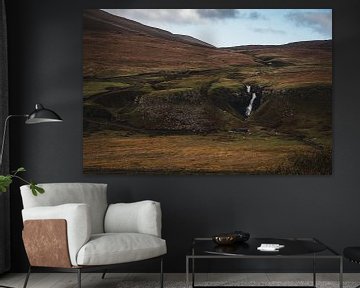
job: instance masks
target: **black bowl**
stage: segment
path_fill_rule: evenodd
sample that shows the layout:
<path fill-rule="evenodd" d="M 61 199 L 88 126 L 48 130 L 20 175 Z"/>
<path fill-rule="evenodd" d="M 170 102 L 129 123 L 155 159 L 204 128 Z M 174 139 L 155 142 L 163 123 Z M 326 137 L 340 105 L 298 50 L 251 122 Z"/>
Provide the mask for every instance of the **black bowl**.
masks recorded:
<path fill-rule="evenodd" d="M 237 237 L 235 234 L 231 233 L 221 233 L 223 234 L 216 235 L 212 237 L 212 239 L 216 244 L 221 245 L 231 245 L 237 242 Z"/>
<path fill-rule="evenodd" d="M 213 236 L 212 239 L 216 244 L 221 245 L 231 245 L 237 243 L 242 243 L 250 239 L 250 234 L 246 232 L 240 231 L 235 231 L 233 232 L 227 233 L 223 233 Z"/>
<path fill-rule="evenodd" d="M 248 240 L 249 240 L 250 236 L 251 235 L 247 232 L 241 231 L 235 231 L 232 233 L 236 235 L 236 240 L 237 238 L 236 242 L 244 242 Z"/>

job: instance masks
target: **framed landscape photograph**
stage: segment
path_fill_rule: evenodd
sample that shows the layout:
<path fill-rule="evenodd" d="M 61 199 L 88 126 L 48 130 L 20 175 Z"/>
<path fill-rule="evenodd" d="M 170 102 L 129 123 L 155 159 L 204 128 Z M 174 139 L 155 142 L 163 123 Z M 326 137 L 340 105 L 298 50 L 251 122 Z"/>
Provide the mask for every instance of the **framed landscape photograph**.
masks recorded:
<path fill-rule="evenodd" d="M 88 9 L 83 12 L 83 169 L 85 173 L 166 174 L 259 174 L 282 175 L 332 175 L 332 9 Z"/>

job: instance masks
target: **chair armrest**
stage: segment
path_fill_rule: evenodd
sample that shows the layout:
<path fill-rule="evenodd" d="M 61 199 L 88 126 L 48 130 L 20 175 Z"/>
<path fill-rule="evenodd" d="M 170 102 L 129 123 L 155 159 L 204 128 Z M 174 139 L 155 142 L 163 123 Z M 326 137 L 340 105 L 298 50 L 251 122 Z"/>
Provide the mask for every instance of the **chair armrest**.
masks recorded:
<path fill-rule="evenodd" d="M 141 202 L 110 204 L 105 216 L 104 228 L 106 233 L 140 233 L 153 235 L 161 238 L 161 210 L 160 203 L 154 201 L 146 200 Z"/>
<path fill-rule="evenodd" d="M 91 233 L 91 227 L 90 214 L 88 205 L 80 203 L 76 204 L 71 202 L 71 204 L 67 204 L 55 206 L 47 206 L 28 208 L 22 210 L 23 221 L 30 220 L 60 219 L 66 219 L 68 247 L 71 263 L 75 267 L 77 264 L 76 259 L 79 249 L 89 240 Z M 42 238 L 39 234 L 36 238 L 34 241 L 38 241 Z"/>
<path fill-rule="evenodd" d="M 71 268 L 72 266 L 69 254 L 67 235 L 67 224 L 65 219 L 43 219 L 41 220 L 27 220 L 24 222 L 24 226 L 22 234 L 23 241 L 28 259 L 31 266 Z M 40 237 L 41 237 L 41 241 L 35 241 Z"/>

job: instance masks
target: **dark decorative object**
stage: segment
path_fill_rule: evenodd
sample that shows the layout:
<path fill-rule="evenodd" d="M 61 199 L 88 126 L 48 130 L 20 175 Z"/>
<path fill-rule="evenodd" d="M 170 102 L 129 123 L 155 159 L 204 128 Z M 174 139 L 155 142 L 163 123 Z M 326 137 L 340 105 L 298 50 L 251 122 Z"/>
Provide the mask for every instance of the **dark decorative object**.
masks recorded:
<path fill-rule="evenodd" d="M 231 245 L 236 243 L 243 242 L 247 241 L 250 237 L 250 234 L 246 232 L 240 231 L 233 231 L 235 232 L 226 233 L 222 233 L 218 235 L 213 236 L 212 238 L 215 243 L 219 245 Z"/>
<path fill-rule="evenodd" d="M 235 231 L 232 233 L 236 234 L 237 238 L 237 240 L 235 241 L 240 242 L 244 242 L 248 240 L 249 240 L 250 236 L 251 235 L 247 232 L 241 231 Z"/>
<path fill-rule="evenodd" d="M 215 243 L 219 245 L 231 245 L 235 243 L 236 241 L 236 235 L 233 233 L 224 233 L 217 235 L 212 238 Z"/>

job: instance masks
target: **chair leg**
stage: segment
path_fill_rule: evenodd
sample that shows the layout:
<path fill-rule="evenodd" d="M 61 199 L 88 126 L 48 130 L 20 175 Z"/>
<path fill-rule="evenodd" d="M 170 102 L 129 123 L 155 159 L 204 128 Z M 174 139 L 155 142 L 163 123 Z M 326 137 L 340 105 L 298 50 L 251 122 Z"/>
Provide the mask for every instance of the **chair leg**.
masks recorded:
<path fill-rule="evenodd" d="M 107 272 L 107 270 L 104 270 L 103 274 L 102 275 L 101 279 L 104 279 Z"/>
<path fill-rule="evenodd" d="M 160 287 L 163 288 L 164 286 L 164 280 L 163 265 L 163 257 L 161 257 L 160 264 Z"/>
<path fill-rule="evenodd" d="M 28 283 L 29 278 L 31 273 L 31 265 L 30 265 L 27 273 L 23 287 L 24 288 L 26 288 Z"/>
<path fill-rule="evenodd" d="M 78 288 L 81 288 L 81 269 L 77 269 L 77 276 Z"/>

